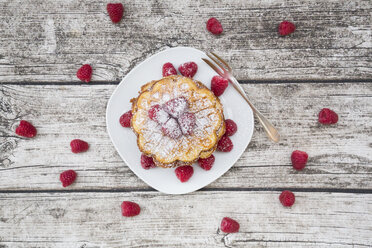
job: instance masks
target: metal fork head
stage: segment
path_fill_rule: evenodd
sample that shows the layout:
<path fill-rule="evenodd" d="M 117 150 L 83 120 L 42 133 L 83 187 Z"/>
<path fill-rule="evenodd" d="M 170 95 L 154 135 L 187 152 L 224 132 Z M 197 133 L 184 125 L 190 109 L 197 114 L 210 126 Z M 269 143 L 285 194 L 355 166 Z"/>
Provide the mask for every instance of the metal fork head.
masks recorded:
<path fill-rule="evenodd" d="M 205 54 L 216 64 L 217 64 L 219 68 L 223 71 L 224 74 L 228 74 L 227 75 L 232 73 L 232 69 L 231 68 L 226 61 L 225 61 L 220 57 L 216 54 L 212 52 L 208 53 Z"/>

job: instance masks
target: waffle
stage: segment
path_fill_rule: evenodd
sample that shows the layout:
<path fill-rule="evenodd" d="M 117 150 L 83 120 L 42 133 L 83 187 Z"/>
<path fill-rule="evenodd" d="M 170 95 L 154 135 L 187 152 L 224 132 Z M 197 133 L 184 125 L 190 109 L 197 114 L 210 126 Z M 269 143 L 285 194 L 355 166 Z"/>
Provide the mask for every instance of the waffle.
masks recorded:
<path fill-rule="evenodd" d="M 207 88 L 202 83 L 183 76 L 169 76 L 159 80 L 150 82 L 141 87 L 138 98 L 132 99 L 132 115 L 131 126 L 137 137 L 137 144 L 141 152 L 152 157 L 157 166 L 169 168 L 178 166 L 191 164 L 200 158 L 207 158 L 215 151 L 219 140 L 225 132 L 225 125 L 223 112 L 223 108 L 218 98 Z M 172 99 L 183 97 L 187 99 L 188 105 L 188 111 L 194 114 L 195 118 L 195 126 L 192 133 L 188 135 L 182 135 L 178 138 L 172 138 L 164 135 L 160 124 L 150 119 L 148 112 L 151 107 L 157 104 L 161 105 Z"/>

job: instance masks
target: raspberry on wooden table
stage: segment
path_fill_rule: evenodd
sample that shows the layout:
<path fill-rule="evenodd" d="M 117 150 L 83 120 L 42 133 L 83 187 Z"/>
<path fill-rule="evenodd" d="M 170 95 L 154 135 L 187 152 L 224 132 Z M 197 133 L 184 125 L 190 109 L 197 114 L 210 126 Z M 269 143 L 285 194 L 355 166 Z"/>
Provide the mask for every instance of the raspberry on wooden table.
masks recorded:
<path fill-rule="evenodd" d="M 280 194 L 279 199 L 283 206 L 288 207 L 292 206 L 294 204 L 295 200 L 295 195 L 290 191 L 286 190 L 284 191 Z"/>
<path fill-rule="evenodd" d="M 62 186 L 65 187 L 66 187 L 72 184 L 75 180 L 77 176 L 77 173 L 73 170 L 69 170 L 62 172 L 60 175 L 60 181 L 62 182 Z"/>
<path fill-rule="evenodd" d="M 207 21 L 206 26 L 207 30 L 213 34 L 218 35 L 222 33 L 223 32 L 223 28 L 221 24 L 216 18 L 212 17 Z"/>
<path fill-rule="evenodd" d="M 217 149 L 222 152 L 230 152 L 233 148 L 233 144 L 230 138 L 226 135 L 222 136 L 217 145 Z"/>
<path fill-rule="evenodd" d="M 319 112 L 318 119 L 319 123 L 326 125 L 334 124 L 338 122 L 338 117 L 337 113 L 336 113 L 332 110 L 328 108 L 324 108 Z"/>
<path fill-rule="evenodd" d="M 186 77 L 193 78 L 193 77 L 196 73 L 198 69 L 198 67 L 196 63 L 194 62 L 187 62 L 179 66 L 178 70 L 182 75 Z"/>
<path fill-rule="evenodd" d="M 16 129 L 15 132 L 17 135 L 25 137 L 30 138 L 34 137 L 37 133 L 37 131 L 35 127 L 30 123 L 24 120 L 21 120 L 19 125 Z"/>
<path fill-rule="evenodd" d="M 142 168 L 147 170 L 151 168 L 155 168 L 156 166 L 154 162 L 152 157 L 147 156 L 144 154 L 142 154 L 141 157 L 141 164 Z"/>
<path fill-rule="evenodd" d="M 175 68 L 172 63 L 168 62 L 169 63 L 165 63 L 162 68 L 162 73 L 163 77 L 164 77 L 172 75 L 177 75 L 177 72 Z"/>
<path fill-rule="evenodd" d="M 131 125 L 132 112 L 130 111 L 128 111 L 121 116 L 119 121 L 122 126 L 125 127 L 130 127 Z"/>
<path fill-rule="evenodd" d="M 113 23 L 118 23 L 122 19 L 124 11 L 124 8 L 122 4 L 120 3 L 108 3 L 107 6 L 107 11 L 110 17 L 110 18 Z"/>
<path fill-rule="evenodd" d="M 86 142 L 82 140 L 78 139 L 75 139 L 70 142 L 71 151 L 74 153 L 79 153 L 87 151 L 89 148 L 89 144 Z"/>
<path fill-rule="evenodd" d="M 291 157 L 292 164 L 293 168 L 297 170 L 301 170 L 305 168 L 308 159 L 308 155 L 307 153 L 303 151 L 296 150 L 292 152 Z"/>
<path fill-rule="evenodd" d="M 279 34 L 283 36 L 288 35 L 294 32 L 296 28 L 294 24 L 290 22 L 286 21 L 284 21 L 280 23 L 278 29 Z"/>
<path fill-rule="evenodd" d="M 228 86 L 228 80 L 220 76 L 214 76 L 211 81 L 211 89 L 213 93 L 217 96 L 221 96 L 224 92 L 225 90 Z"/>
<path fill-rule="evenodd" d="M 240 226 L 238 222 L 233 219 L 232 219 L 228 217 L 224 217 L 221 222 L 221 230 L 226 233 L 235 233 L 239 231 Z"/>
<path fill-rule="evenodd" d="M 82 81 L 87 82 L 87 83 L 90 82 L 92 75 L 92 68 L 89 64 L 85 64 L 81 66 L 77 72 L 76 76 Z"/>
<path fill-rule="evenodd" d="M 230 136 L 234 135 L 235 134 L 237 130 L 237 126 L 235 122 L 234 121 L 230 119 L 226 119 L 225 122 L 226 130 L 225 135 Z"/>
<path fill-rule="evenodd" d="M 183 182 L 187 182 L 192 176 L 194 172 L 193 168 L 194 167 L 186 165 L 188 166 L 181 166 L 176 168 L 175 171 L 177 177 L 183 184 Z"/>
<path fill-rule="evenodd" d="M 207 171 L 211 169 L 214 163 L 215 159 L 214 155 L 212 154 L 210 157 L 206 158 L 202 159 L 204 158 L 199 158 L 198 163 L 200 167 Z"/>
<path fill-rule="evenodd" d="M 131 217 L 135 216 L 139 214 L 141 209 L 140 210 L 140 206 L 137 203 L 129 201 L 123 201 L 121 205 L 122 215 L 122 216 L 127 217 Z"/>

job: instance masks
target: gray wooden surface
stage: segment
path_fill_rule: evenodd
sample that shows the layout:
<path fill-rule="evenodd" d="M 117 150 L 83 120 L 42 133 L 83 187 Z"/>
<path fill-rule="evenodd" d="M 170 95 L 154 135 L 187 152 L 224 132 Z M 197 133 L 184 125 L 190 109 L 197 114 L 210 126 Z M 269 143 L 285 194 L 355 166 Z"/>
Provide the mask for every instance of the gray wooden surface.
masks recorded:
<path fill-rule="evenodd" d="M 275 0 L 256 1 L 235 0 L 190 2 L 177 0 L 156 1 L 138 0 L 125 3 L 125 17 L 119 25 L 113 25 L 105 12 L 106 1 L 18 1 L 0 0 L 0 247 L 207 247 L 372 247 L 372 40 L 371 1 Z M 257 122 L 251 143 L 239 161 L 223 176 L 202 190 L 182 196 L 164 195 L 152 189 L 134 175 L 117 154 L 106 132 L 105 113 L 107 101 L 122 77 L 141 61 L 159 51 L 175 46 L 190 46 L 204 50 L 214 49 L 232 64 L 242 85 L 257 106 L 279 129 L 283 139 L 278 145 L 270 142 Z M 37 138 L 30 140 L 16 136 L 14 130 L 20 119 L 30 120 L 38 129 Z M 309 152 L 309 163 L 305 170 L 298 172 L 293 170 L 290 163 L 290 154 L 295 148 Z M 322 107 L 330 107 L 339 114 L 339 123 L 334 126 L 323 126 L 317 123 L 317 114 Z M 120 205 L 123 200 L 137 201 L 142 207 L 141 215 L 131 219 L 121 218 Z M 235 234 L 224 234 L 219 229 L 219 222 L 226 215 L 240 221 L 241 231 Z M 84 63 L 91 63 L 94 69 L 93 82 L 89 84 L 79 82 L 75 76 L 77 68 Z M 225 30 L 222 36 L 215 37 L 205 31 L 205 21 L 212 16 L 220 18 Z M 88 153 L 73 155 L 69 149 L 69 141 L 74 138 L 82 138 L 92 145 Z M 67 189 L 60 186 L 59 173 L 67 169 L 75 169 L 79 175 L 76 183 Z M 276 30 L 278 23 L 285 19 L 296 22 L 297 30 L 290 37 L 278 37 Z M 292 189 L 297 197 L 293 208 L 283 208 L 277 199 L 282 189 Z"/>

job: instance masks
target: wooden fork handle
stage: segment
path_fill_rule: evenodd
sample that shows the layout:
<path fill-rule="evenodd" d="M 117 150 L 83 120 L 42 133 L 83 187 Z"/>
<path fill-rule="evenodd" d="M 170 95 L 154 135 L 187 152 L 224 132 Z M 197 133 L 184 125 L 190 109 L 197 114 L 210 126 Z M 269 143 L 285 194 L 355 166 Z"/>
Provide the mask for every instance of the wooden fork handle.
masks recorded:
<path fill-rule="evenodd" d="M 239 83 L 234 77 L 230 76 L 229 79 L 233 86 L 246 101 L 252 109 L 257 118 L 263 127 L 265 131 L 269 138 L 275 142 L 279 142 L 280 138 L 279 132 L 276 129 L 271 123 L 265 116 L 261 114 L 259 110 L 255 108 L 255 107 L 250 101 L 243 90 L 239 87 Z"/>

